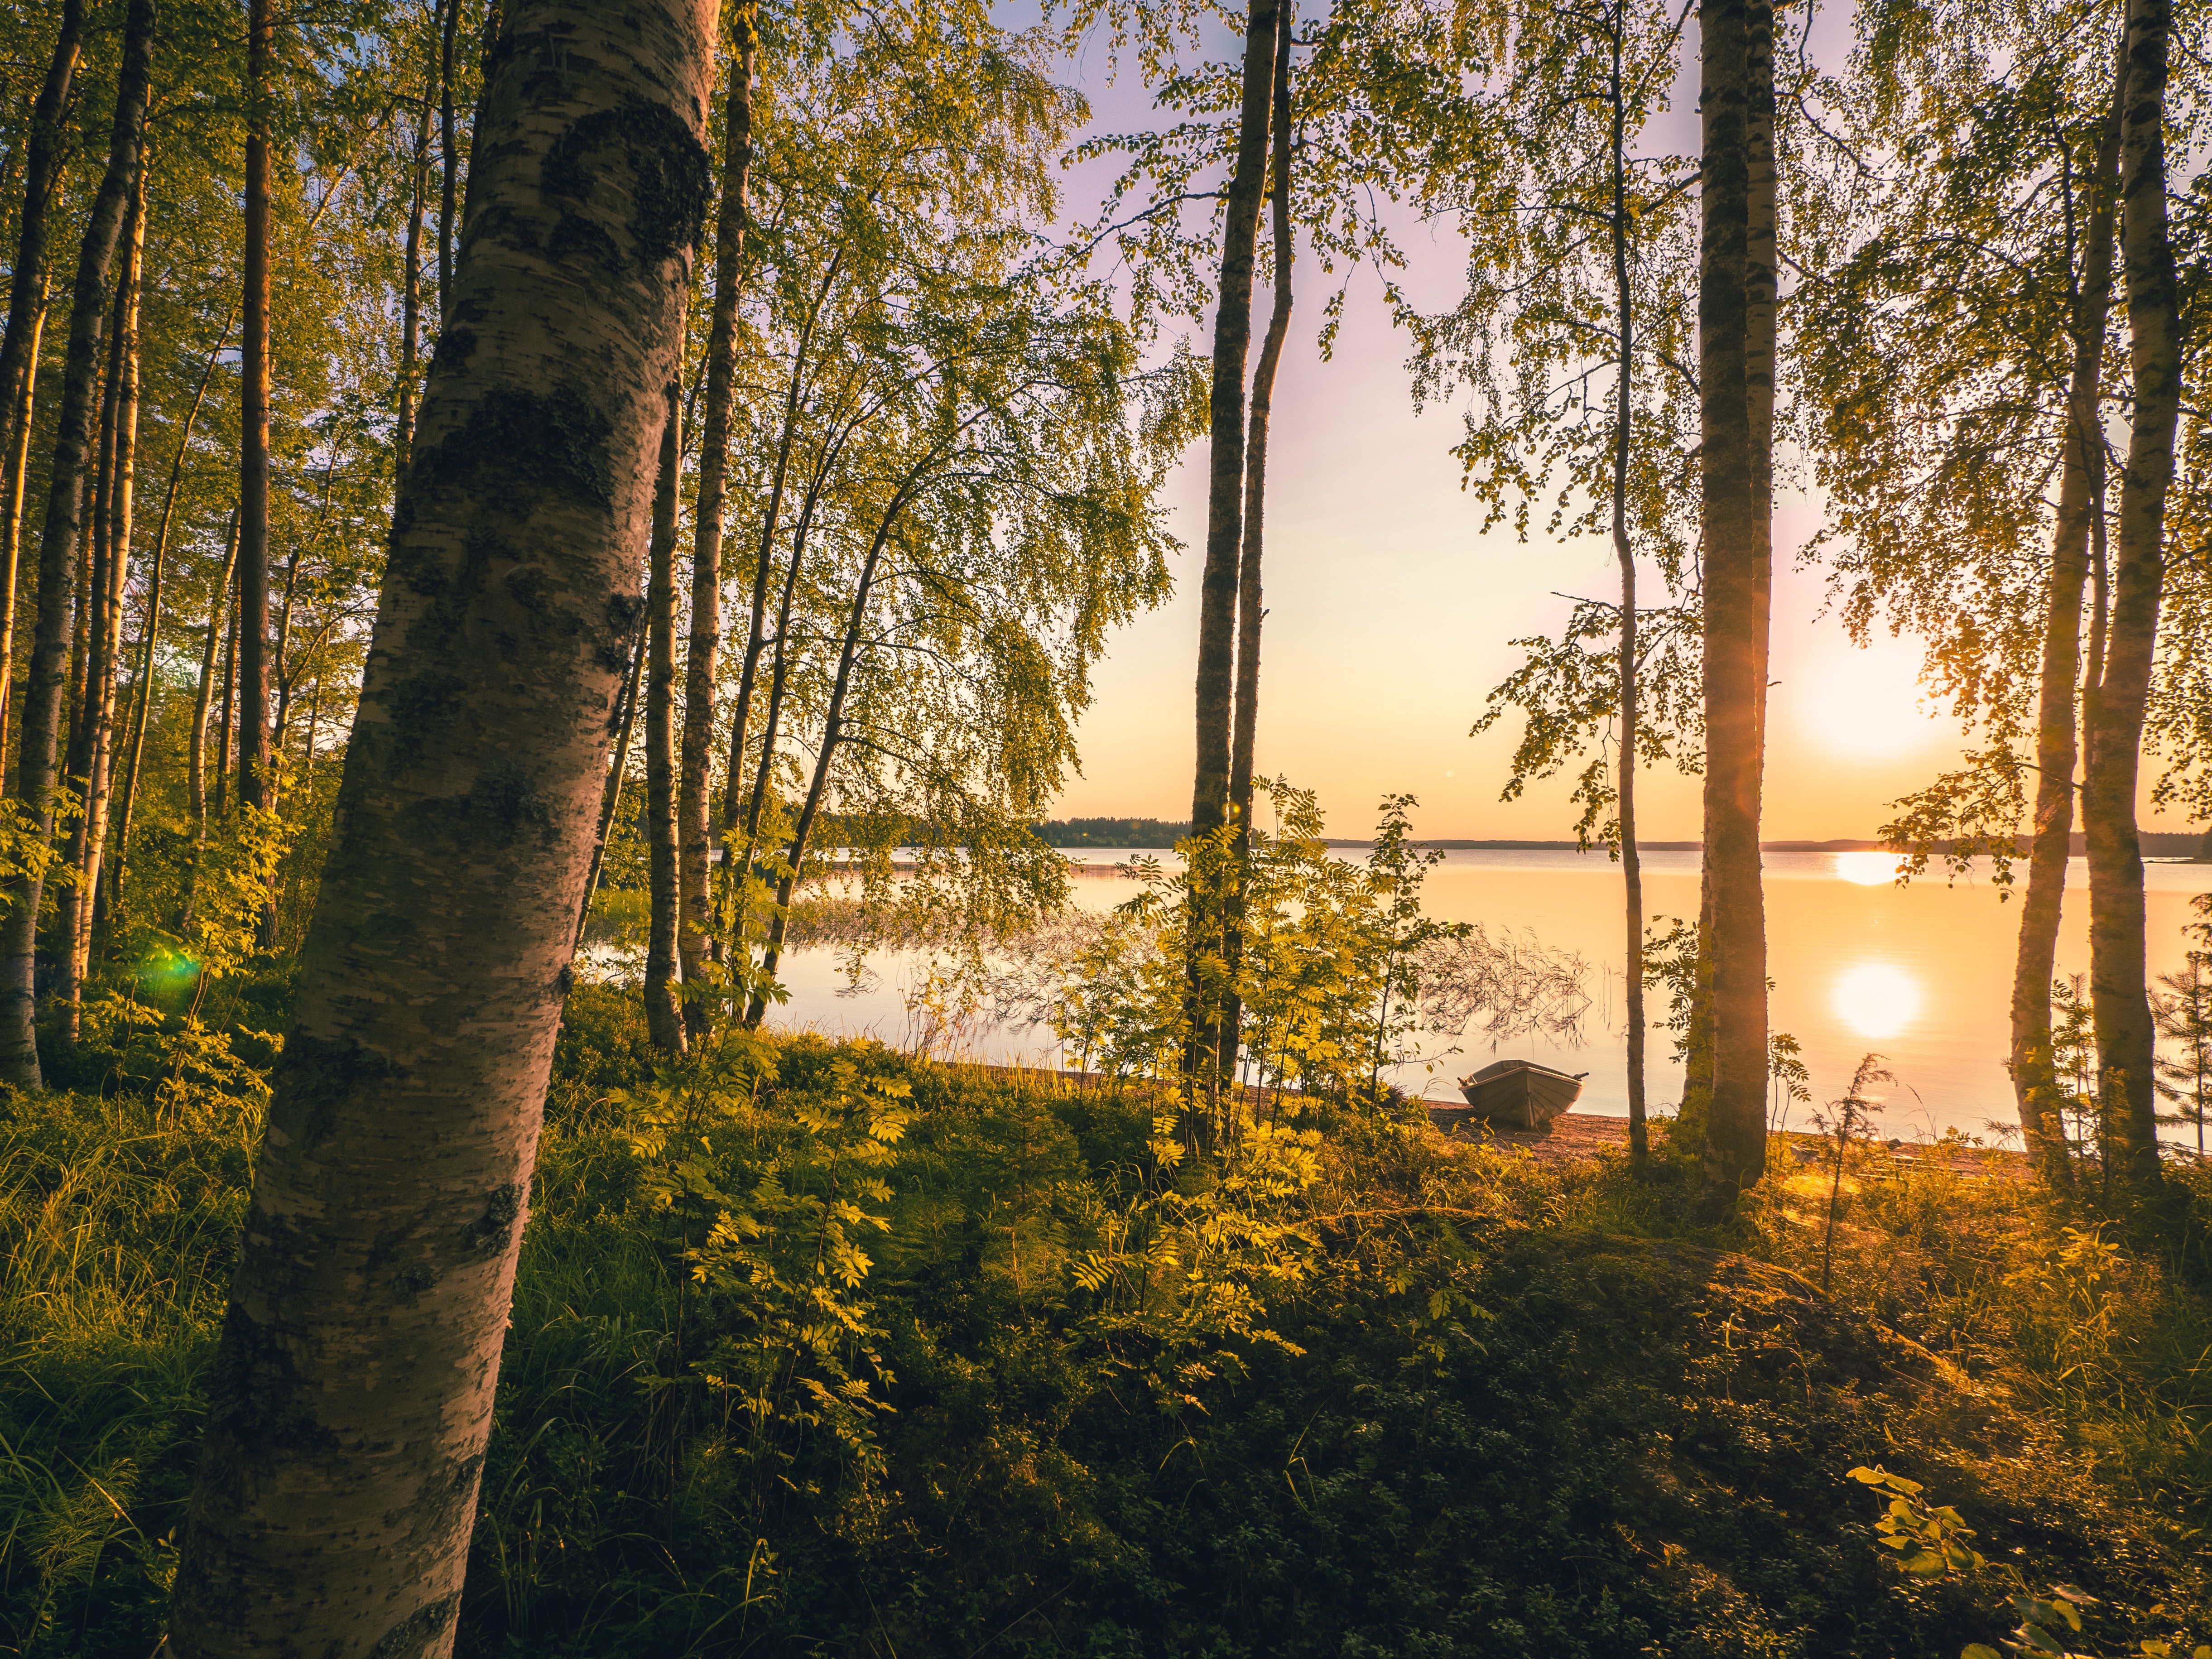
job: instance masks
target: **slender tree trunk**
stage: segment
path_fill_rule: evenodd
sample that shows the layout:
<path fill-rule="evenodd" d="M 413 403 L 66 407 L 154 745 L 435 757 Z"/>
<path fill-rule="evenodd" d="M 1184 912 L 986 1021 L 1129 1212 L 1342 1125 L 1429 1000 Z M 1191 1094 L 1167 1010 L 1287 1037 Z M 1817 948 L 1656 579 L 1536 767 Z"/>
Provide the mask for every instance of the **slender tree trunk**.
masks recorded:
<path fill-rule="evenodd" d="M 842 712 L 857 655 L 872 585 L 893 526 L 907 502 L 913 474 L 893 500 L 877 531 L 855 588 L 824 719 L 823 734 L 807 794 L 787 853 L 761 968 L 744 1018 L 746 1030 L 757 1030 L 763 1020 L 786 935 L 788 910 L 812 833 L 825 800 L 836 749 L 842 738 Z"/>
<path fill-rule="evenodd" d="M 1246 391 L 1258 222 L 1267 180 L 1267 139 L 1279 6 L 1277 0 L 1249 0 L 1243 65 L 1238 137 L 1234 170 L 1228 185 L 1212 370 L 1207 534 L 1202 576 L 1195 698 L 1195 758 L 1191 835 L 1202 840 L 1225 823 L 1230 804 L 1237 613 L 1246 452 Z M 1190 1032 L 1183 1071 L 1210 1088 L 1221 1070 L 1220 1004 L 1208 997 L 1202 963 L 1219 934 L 1223 916 L 1206 914 L 1218 903 L 1194 883 L 1190 900 L 1187 1000 Z"/>
<path fill-rule="evenodd" d="M 2074 316 L 2075 359 L 2068 389 L 2068 419 L 2045 615 L 2037 738 L 2036 804 L 2012 991 L 2010 1067 L 2020 1118 L 2031 1158 L 2045 1182 L 2063 1189 L 2074 1185 L 2052 1047 L 2051 992 L 2074 817 L 2074 785 L 2078 760 L 2075 708 L 2081 648 L 2081 626 L 2093 514 L 2101 494 L 2105 464 L 2100 410 L 2100 380 L 2111 296 L 2114 250 L 2115 190 L 2126 60 L 2124 50 L 2116 64 L 2112 112 L 2085 186 L 2089 212 Z"/>
<path fill-rule="evenodd" d="M 715 294 L 707 349 L 704 426 L 700 453 L 678 805 L 680 899 L 678 949 L 685 982 L 702 981 L 714 929 L 710 909 L 711 787 L 714 690 L 720 640 L 722 526 L 734 382 L 735 330 L 751 154 L 750 85 L 756 46 L 752 6 L 745 5 L 732 13 L 733 53 L 726 102 L 723 172 L 716 232 Z M 694 1037 L 706 1035 L 714 1010 L 704 998 L 696 997 L 685 1007 L 686 1024 Z"/>
<path fill-rule="evenodd" d="M 441 332 L 449 313 L 453 287 L 453 252 L 458 228 L 456 222 L 459 197 L 459 166 L 455 82 L 458 27 L 463 0 L 446 0 L 442 8 L 439 87 L 441 172 L 438 244 L 440 321 Z"/>
<path fill-rule="evenodd" d="M 1751 198 L 1752 32 L 1742 0 L 1723 0 L 1704 12 L 1702 109 L 1705 144 L 1699 317 L 1704 535 L 1704 674 L 1706 724 L 1704 854 L 1711 917 L 1701 944 L 1711 962 L 1713 1088 L 1706 1115 L 1703 1175 L 1710 1202 L 1724 1203 L 1758 1181 L 1765 1165 L 1766 1051 L 1765 940 L 1759 842 L 1763 594 L 1756 410 L 1750 386 L 1752 301 L 1748 252 Z"/>
<path fill-rule="evenodd" d="M 1243 957 L 1245 896 L 1249 877 L 1261 644 L 1264 613 L 1263 580 L 1265 485 L 1273 392 L 1292 312 L 1291 103 L 1290 80 L 1296 0 L 1279 0 L 1281 9 L 1276 34 L 1271 122 L 1273 275 L 1271 313 L 1255 377 L 1249 407 L 1241 555 L 1237 599 L 1237 668 L 1230 780 L 1231 817 L 1237 829 L 1236 866 L 1228 896 L 1224 939 L 1228 982 L 1221 1013 L 1222 1034 L 1218 1057 L 1224 1085 L 1232 1085 L 1241 1043 L 1242 1003 L 1238 986 Z"/>
<path fill-rule="evenodd" d="M 1609 62 L 1611 198 L 1609 223 L 1615 307 L 1617 375 L 1612 477 L 1611 530 L 1620 577 L 1619 675 L 1620 719 L 1617 796 L 1620 855 L 1624 876 L 1627 1091 L 1632 1167 L 1640 1173 L 1647 1166 L 1649 1152 L 1645 1085 L 1647 1026 L 1644 1002 L 1644 897 L 1637 830 L 1635 791 L 1639 735 L 1638 631 L 1635 559 L 1628 528 L 1628 486 L 1633 433 L 1636 338 L 1634 299 L 1630 274 L 1631 223 L 1627 192 L 1627 131 L 1623 60 L 1626 21 L 1623 6 L 1616 5 L 1609 18 Z"/>
<path fill-rule="evenodd" d="M 739 778 L 745 750 L 760 659 L 764 650 L 766 605 L 773 566 L 773 552 L 798 423 L 812 332 L 842 263 L 842 246 L 832 258 L 798 336 L 786 392 L 782 423 L 757 556 L 748 639 L 732 718 L 726 772 L 724 809 L 725 841 L 737 822 Z M 726 849 L 726 893 L 734 893 L 741 872 L 730 866 Z M 749 844 L 743 869 L 749 872 L 753 848 Z M 747 837 L 751 842 L 754 824 L 748 823 Z"/>
<path fill-rule="evenodd" d="M 402 323 L 394 458 L 395 484 L 405 476 L 412 445 L 420 335 L 422 234 L 426 210 L 431 114 L 442 83 L 442 50 L 432 53 L 414 144 L 409 214 L 403 258 L 402 286 Z"/>
<path fill-rule="evenodd" d="M 679 891 L 675 779 L 674 549 L 677 534 L 677 498 L 681 473 L 680 386 L 672 380 L 666 388 L 666 412 L 652 522 L 647 606 L 650 641 L 646 690 L 647 836 L 649 857 L 650 927 L 644 987 L 647 1022 L 653 1045 L 669 1056 L 681 1055 L 686 1049 L 686 1031 L 678 988 L 683 979 L 678 952 Z"/>
<path fill-rule="evenodd" d="M 602 873 L 606 845 L 619 808 L 627 778 L 627 763 L 634 735 L 641 678 L 651 634 L 649 629 L 641 629 L 629 655 L 629 665 L 611 723 L 615 733 L 612 762 L 608 769 L 580 909 L 574 948 L 580 951 L 590 911 Z"/>
<path fill-rule="evenodd" d="M 244 267 L 242 298 L 240 513 L 237 788 L 240 804 L 258 809 L 267 805 L 269 792 L 267 733 L 269 679 L 266 645 L 268 617 L 270 297 L 270 154 L 269 120 L 274 27 L 269 0 L 248 0 L 248 119 L 246 150 Z"/>
<path fill-rule="evenodd" d="M 745 846 L 738 868 L 741 878 L 752 875 L 772 776 L 791 655 L 791 621 L 797 581 L 802 568 L 816 507 L 842 446 L 828 446 L 811 482 L 793 535 L 793 550 L 783 582 L 778 609 L 769 691 L 758 762 L 745 818 Z"/>
<path fill-rule="evenodd" d="M 296 550 L 288 562 L 287 579 L 270 658 L 276 698 L 275 714 L 271 725 L 270 750 L 273 757 L 281 762 L 284 748 L 294 684 L 287 667 L 289 634 L 295 612 L 301 554 Z M 275 805 L 275 789 L 271 789 L 271 806 Z"/>
<path fill-rule="evenodd" d="M 37 619 L 22 712 L 16 795 L 32 814 L 42 840 L 51 846 L 58 738 L 61 723 L 71 588 L 80 538 L 84 476 L 90 453 L 108 277 L 125 205 L 135 188 L 141 157 L 155 21 L 154 0 L 132 0 L 127 15 L 106 171 L 94 201 L 78 261 L 45 521 L 41 532 Z M 34 945 L 43 890 L 40 874 L 27 869 L 6 882 L 7 910 L 0 923 L 0 1080 L 33 1089 L 42 1085 L 34 1036 Z"/>
<path fill-rule="evenodd" d="M 1755 702 L 1759 761 L 1762 775 L 1769 680 L 1772 562 L 1772 456 L 1776 400 L 1778 286 L 1778 167 L 1774 138 L 1775 106 L 1773 65 L 1774 12 L 1772 0 L 1748 0 L 1746 7 L 1747 176 L 1745 278 L 1747 289 L 1746 376 L 1752 435 L 1753 510 L 1755 519 L 1756 665 Z M 1762 1040 L 1762 1125 L 1764 1121 L 1765 1046 Z"/>
<path fill-rule="evenodd" d="M 119 417 L 123 404 L 124 345 L 138 220 L 138 198 L 134 191 L 118 239 L 121 266 L 107 325 L 107 362 L 93 483 L 89 533 L 81 544 L 72 652 L 72 711 L 62 770 L 79 804 L 67 840 L 65 863 L 73 878 L 57 892 L 55 908 L 56 970 L 49 1005 L 58 1014 L 55 1037 L 64 1051 L 72 1051 L 78 1041 L 86 923 L 89 909 L 94 817 L 101 805 L 96 775 L 100 716 L 114 672 L 107 646 L 108 604 L 115 554 L 113 509 Z"/>
<path fill-rule="evenodd" d="M 2163 569 L 2163 539 L 2181 385 L 2179 283 L 2167 223 L 2164 109 L 2171 31 L 2169 0 L 2130 0 L 2121 151 L 2121 244 L 2130 327 L 2133 404 L 2127 465 L 2122 481 L 2110 629 L 2082 805 L 2091 885 L 2091 985 L 2103 1117 L 2118 1174 L 2140 1190 L 2160 1184 L 2154 1066 L 2156 1037 L 2148 996 L 2142 869 L 2135 812 L 2144 711 L 2154 657 Z"/>
<path fill-rule="evenodd" d="M 139 402 L 139 299 L 143 246 L 145 167 L 142 165 L 123 240 L 124 265 L 118 285 L 115 439 L 102 587 L 96 612 L 97 671 L 88 702 L 91 763 L 84 819 L 84 848 L 72 975 L 78 990 L 65 1017 L 74 1024 L 82 982 L 89 973 L 91 945 L 100 918 L 105 860 L 113 798 L 116 705 L 118 698 L 123 611 L 134 519 L 136 441 Z"/>
<path fill-rule="evenodd" d="M 322 875 L 210 1389 L 201 1471 L 180 1554 L 169 1638 L 182 1659 L 450 1654 L 550 1067 L 605 762 L 608 715 L 628 657 L 668 386 L 680 369 L 681 310 L 711 183 L 702 127 L 712 86 L 714 10 L 702 0 L 647 0 L 617 11 L 568 0 L 515 0 L 489 53 L 475 184 L 502 204 L 507 232 L 463 249 L 450 298 L 476 337 L 465 369 L 438 364 L 426 389 L 336 813 L 344 826 Z M 544 177 L 554 145 L 568 144 L 592 188 L 570 197 Z M 541 70 L 545 40 L 565 43 L 562 73 Z M 664 210 L 635 211 L 648 188 Z"/>
<path fill-rule="evenodd" d="M 153 666 L 164 591 L 166 557 L 180 483 L 182 465 L 217 362 L 228 340 L 235 312 L 227 316 L 215 348 L 210 351 L 179 436 L 150 560 L 145 628 L 137 650 L 139 690 L 127 744 L 127 769 L 118 805 L 111 888 L 116 902 L 121 900 L 155 685 Z M 192 810 L 196 819 L 202 816 L 204 803 L 203 757 L 198 745 L 204 736 L 204 699 L 196 712 L 193 754 L 191 758 Z M 226 576 L 230 561 L 226 552 Z"/>
<path fill-rule="evenodd" d="M 16 640 L 15 619 L 20 580 L 22 521 L 28 476 L 40 351 L 47 312 L 42 283 L 39 306 L 30 321 L 27 364 L 10 410 L 12 422 L 0 473 L 0 762 L 4 762 L 5 738 L 15 708 L 14 669 Z"/>
<path fill-rule="evenodd" d="M 238 544 L 238 516 L 234 508 L 226 538 L 226 551 L 220 580 L 213 587 L 200 675 L 196 693 L 188 757 L 188 782 L 191 812 L 202 832 L 209 817 L 206 757 L 208 728 L 214 703 L 215 677 L 225 626 L 228 597 L 234 577 Z"/>
<path fill-rule="evenodd" d="M 234 580 L 239 544 L 239 514 L 234 507 L 226 537 L 226 550 L 220 579 L 213 589 L 198 684 L 196 691 L 188 756 L 190 804 L 195 824 L 193 849 L 187 869 L 177 927 L 182 933 L 191 926 L 210 829 L 210 806 L 206 762 L 210 716 L 214 705 L 214 687 L 219 646 L 223 639 L 228 600 Z"/>
<path fill-rule="evenodd" d="M 216 739 L 216 772 L 213 808 L 216 818 L 228 817 L 231 797 L 230 785 L 235 761 L 239 642 L 240 609 L 235 577 L 231 590 L 223 662 L 222 702 Z"/>
<path fill-rule="evenodd" d="M 0 530 L 0 730 L 5 730 L 14 650 L 14 614 L 20 550 L 21 517 L 40 345 L 46 316 L 49 278 L 47 249 L 51 211 L 69 147 L 62 125 L 82 56 L 85 0 L 64 0 L 52 55 L 24 139 L 24 193 L 10 284 L 5 336 L 0 338 L 0 447 L 6 459 L 4 525 Z"/>

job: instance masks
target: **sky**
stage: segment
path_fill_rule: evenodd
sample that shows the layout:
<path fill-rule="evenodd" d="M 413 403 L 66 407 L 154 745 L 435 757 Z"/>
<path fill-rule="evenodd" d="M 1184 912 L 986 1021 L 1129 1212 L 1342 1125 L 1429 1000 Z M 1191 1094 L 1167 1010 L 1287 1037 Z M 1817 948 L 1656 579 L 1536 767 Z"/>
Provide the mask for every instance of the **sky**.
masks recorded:
<path fill-rule="evenodd" d="M 1558 631 L 1574 593 L 1601 597 L 1618 590 L 1607 541 L 1518 541 L 1509 526 L 1482 534 L 1483 507 L 1461 489 L 1458 415 L 1447 408 L 1417 416 L 1410 393 L 1407 339 L 1391 326 L 1372 272 L 1354 282 L 1333 359 L 1322 362 L 1316 344 L 1322 280 L 1309 260 L 1275 395 L 1271 433 L 1258 769 L 1318 792 L 1334 834 L 1364 834 L 1384 793 L 1415 794 L 1417 832 L 1437 838 L 1562 839 L 1573 834 L 1569 779 L 1532 784 L 1517 801 L 1499 800 L 1520 726 L 1517 715 L 1472 738 L 1486 693 L 1519 665 L 1512 638 Z M 1820 525 L 1821 502 L 1801 490 L 1778 494 L 1771 678 L 1764 832 L 1771 839 L 1867 838 L 1891 816 L 1886 805 L 1958 761 L 1962 733 L 1918 694 L 1917 643 L 1883 636 L 1859 650 L 1828 606 L 1825 572 L 1796 568 L 1794 553 Z M 1203 556 L 1206 445 L 1190 449 L 1166 492 L 1171 532 L 1181 539 L 1175 598 L 1114 636 L 1095 676 L 1095 701 L 1079 725 L 1082 775 L 1071 778 L 1054 815 L 1188 817 L 1193 765 L 1198 574 Z M 1450 240 L 1402 221 L 1395 228 L 1412 267 L 1401 276 L 1420 302 L 1440 308 L 1457 299 L 1462 262 Z M 1692 841 L 1698 834 L 1698 781 L 1652 769 L 1639 782 L 1640 836 Z M 1093 102 L 1095 128 L 1150 125 L 1149 99 L 1130 76 L 1111 84 L 1089 58 L 1069 76 Z M 1814 22 L 1815 58 L 1840 64 L 1849 44 L 1849 10 L 1832 5 Z M 1695 149 L 1693 67 L 1656 143 Z M 1068 179 L 1069 212 L 1094 210 L 1096 166 Z M 1199 349 L 1211 344 L 1211 313 L 1191 332 Z M 1263 281 L 1255 314 L 1263 325 L 1268 304 Z M 2188 828 L 2145 816 L 2145 829 Z"/>

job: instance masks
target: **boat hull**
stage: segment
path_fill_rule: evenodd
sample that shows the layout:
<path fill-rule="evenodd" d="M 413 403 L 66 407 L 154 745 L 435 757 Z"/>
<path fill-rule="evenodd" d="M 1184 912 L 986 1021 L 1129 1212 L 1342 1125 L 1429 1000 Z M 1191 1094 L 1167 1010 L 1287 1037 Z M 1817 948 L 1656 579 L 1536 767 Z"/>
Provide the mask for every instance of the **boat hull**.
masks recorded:
<path fill-rule="evenodd" d="M 1583 1079 L 1525 1061 L 1500 1061 L 1459 1081 L 1468 1104 L 1465 1109 L 1445 1107 L 1432 1109 L 1432 1120 L 1447 1130 L 1471 1119 L 1498 1129 L 1528 1131 L 1545 1129 L 1580 1097 Z"/>

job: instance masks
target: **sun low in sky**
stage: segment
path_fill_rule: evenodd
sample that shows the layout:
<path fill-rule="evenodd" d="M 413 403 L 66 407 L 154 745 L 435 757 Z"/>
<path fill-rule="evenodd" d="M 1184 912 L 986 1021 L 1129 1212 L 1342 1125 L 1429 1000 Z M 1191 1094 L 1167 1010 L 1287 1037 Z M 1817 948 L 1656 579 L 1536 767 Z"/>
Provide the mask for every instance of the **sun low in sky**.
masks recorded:
<path fill-rule="evenodd" d="M 1854 885 L 1877 886 L 1893 883 L 1905 860 L 1894 852 L 1873 850 L 1848 852 L 1832 854 L 1837 877 Z"/>
<path fill-rule="evenodd" d="M 1832 647 L 1794 665 L 1778 665 L 1780 683 L 1788 687 L 1796 722 L 1806 737 L 1828 754 L 1848 761 L 1879 761 L 1902 757 L 1940 744 L 1954 736 L 1956 727 L 1925 706 L 1917 680 L 1917 652 L 1906 642 L 1881 638 L 1865 649 Z"/>

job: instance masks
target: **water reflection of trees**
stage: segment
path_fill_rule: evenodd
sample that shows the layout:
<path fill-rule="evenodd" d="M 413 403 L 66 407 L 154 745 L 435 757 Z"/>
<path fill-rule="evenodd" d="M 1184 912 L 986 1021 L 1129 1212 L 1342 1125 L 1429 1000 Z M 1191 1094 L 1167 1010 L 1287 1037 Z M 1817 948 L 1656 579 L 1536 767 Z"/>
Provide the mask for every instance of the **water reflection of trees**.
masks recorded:
<path fill-rule="evenodd" d="M 909 968 L 902 993 L 915 1046 L 943 1053 L 972 1048 L 988 1028 L 1052 1035 L 1079 1069 L 1121 1075 L 1147 1075 L 1173 1054 L 1181 963 L 1170 922 L 1123 912 L 1062 911 L 1021 930 L 978 939 L 958 918 L 877 911 L 857 897 L 822 894 L 794 905 L 789 936 L 796 945 L 842 954 L 848 996 L 881 993 L 884 957 L 902 957 Z M 1394 1014 L 1387 1065 L 1432 1064 L 1457 1053 L 1531 1038 L 1564 1046 L 1581 1045 L 1590 1006 L 1589 965 L 1580 953 L 1547 946 L 1532 933 L 1474 925 L 1464 933 L 1425 940 L 1413 948 L 1407 967 L 1413 993 L 1401 1025 Z M 1347 1036 L 1372 1030 L 1379 1001 L 1379 966 L 1308 947 L 1275 966 L 1279 996 L 1257 995 L 1245 1069 L 1289 1080 L 1364 1072 Z"/>

